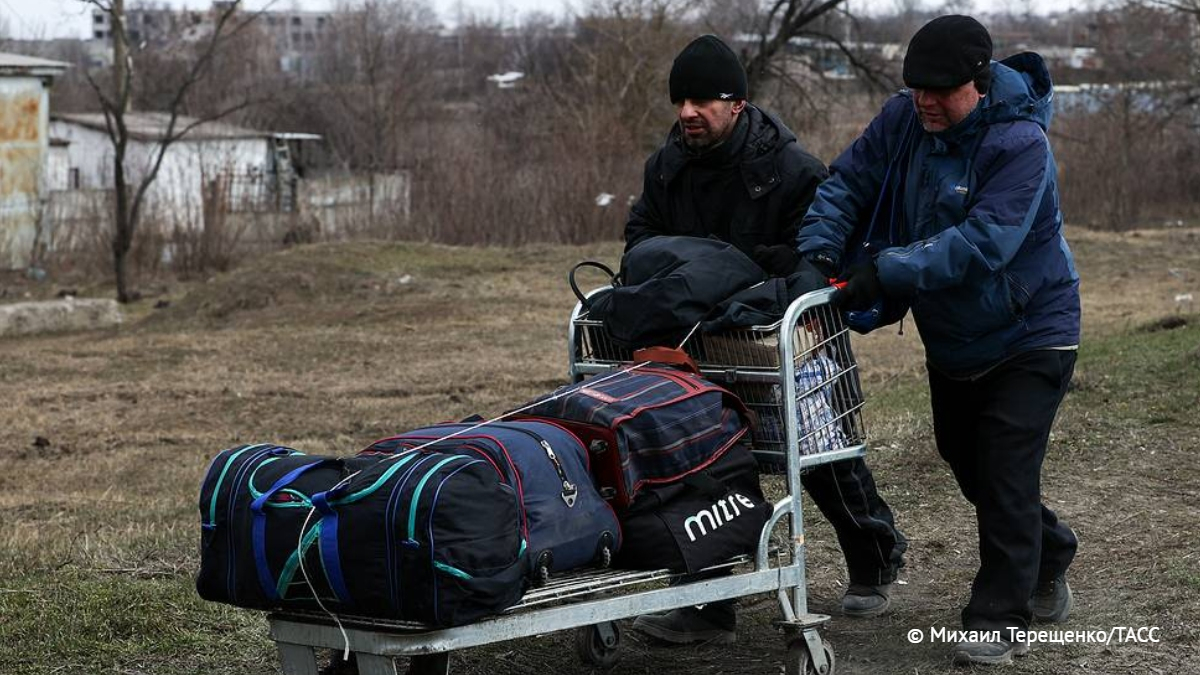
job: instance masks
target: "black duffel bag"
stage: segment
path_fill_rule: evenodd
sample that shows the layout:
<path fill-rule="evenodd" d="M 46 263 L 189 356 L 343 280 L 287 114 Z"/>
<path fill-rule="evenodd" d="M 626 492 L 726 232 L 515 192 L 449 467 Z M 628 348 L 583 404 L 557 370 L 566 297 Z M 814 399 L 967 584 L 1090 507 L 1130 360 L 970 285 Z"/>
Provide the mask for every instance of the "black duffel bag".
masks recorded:
<path fill-rule="evenodd" d="M 657 236 L 645 240 L 623 254 L 619 275 L 602 264 L 588 261 L 575 266 L 569 276 L 569 283 L 591 319 L 602 322 L 605 330 L 616 345 L 634 349 L 653 346 L 676 345 L 700 322 L 704 321 L 718 305 L 738 292 L 766 280 L 767 276 L 750 258 L 732 245 L 715 239 L 683 236 Z M 573 277 L 580 267 L 600 268 L 612 277 L 613 287 L 586 298 Z"/>
<path fill-rule="evenodd" d="M 762 529 L 772 514 L 774 508 L 763 496 L 755 460 L 749 449 L 738 443 L 703 470 L 686 476 L 675 482 L 644 489 L 622 517 L 624 542 L 615 566 L 631 569 L 668 569 L 674 572 L 692 573 L 742 554 L 752 554 L 756 549 Z"/>
<path fill-rule="evenodd" d="M 200 490 L 201 562 L 196 588 L 204 599 L 255 609 L 324 609 L 333 613 L 417 621 L 440 626 L 462 625 L 516 604 L 524 591 L 525 545 L 520 532 L 518 495 L 495 466 L 484 459 L 463 455 L 410 451 L 387 457 L 338 458 L 310 456 L 280 445 L 245 445 L 222 452 L 211 464 Z"/>

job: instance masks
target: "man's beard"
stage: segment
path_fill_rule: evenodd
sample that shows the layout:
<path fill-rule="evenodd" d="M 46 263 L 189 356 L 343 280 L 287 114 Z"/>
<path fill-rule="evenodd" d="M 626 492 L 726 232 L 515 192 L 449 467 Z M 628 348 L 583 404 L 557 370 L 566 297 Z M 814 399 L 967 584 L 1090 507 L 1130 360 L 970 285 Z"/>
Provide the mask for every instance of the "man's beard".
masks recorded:
<path fill-rule="evenodd" d="M 715 137 L 711 130 L 706 128 L 706 133 L 704 135 L 693 138 L 686 133 L 686 129 L 681 129 L 682 133 L 682 138 L 685 144 L 690 150 L 697 151 L 706 150 L 716 146 L 719 142 Z"/>

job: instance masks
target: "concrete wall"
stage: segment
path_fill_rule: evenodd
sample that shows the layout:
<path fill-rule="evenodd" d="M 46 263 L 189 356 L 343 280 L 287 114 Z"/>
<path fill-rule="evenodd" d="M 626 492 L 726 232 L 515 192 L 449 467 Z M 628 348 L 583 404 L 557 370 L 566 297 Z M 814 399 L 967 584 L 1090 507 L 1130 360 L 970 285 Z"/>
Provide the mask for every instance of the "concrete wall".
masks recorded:
<path fill-rule="evenodd" d="M 48 149 L 48 92 L 40 77 L 0 76 L 0 267 L 12 269 L 24 268 L 30 264 L 39 221 L 43 169 Z"/>

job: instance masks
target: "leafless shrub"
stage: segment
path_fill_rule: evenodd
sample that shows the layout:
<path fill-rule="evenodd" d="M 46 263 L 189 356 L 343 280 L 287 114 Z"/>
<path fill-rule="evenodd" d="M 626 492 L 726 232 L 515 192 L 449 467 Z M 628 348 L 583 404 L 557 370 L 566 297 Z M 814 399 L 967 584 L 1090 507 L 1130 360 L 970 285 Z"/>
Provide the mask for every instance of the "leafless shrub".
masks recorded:
<path fill-rule="evenodd" d="M 1132 88 L 1116 91 L 1095 110 L 1060 116 L 1053 127 L 1063 198 L 1063 209 L 1069 221 L 1104 229 L 1120 231 L 1182 220 L 1200 215 L 1195 196 L 1200 185 L 1200 141 L 1190 123 L 1190 115 L 1172 115 L 1170 99 Z"/>
<path fill-rule="evenodd" d="M 185 278 L 211 271 L 224 271 L 229 269 L 237 259 L 240 244 L 246 232 L 246 221 L 235 217 L 235 212 L 251 210 L 231 208 L 231 188 L 235 183 L 229 173 L 202 177 L 202 216 L 199 229 L 190 221 L 172 223 L 165 246 L 172 270 L 177 274 Z M 243 202 L 251 202 L 255 197 L 249 193 L 239 196 Z"/>
<path fill-rule="evenodd" d="M 408 149 L 414 159 L 413 235 L 453 243 L 517 244 L 532 241 L 568 242 L 620 238 L 630 196 L 640 193 L 642 161 L 661 139 L 672 118 L 665 80 L 672 56 L 693 34 L 679 20 L 677 4 L 636 0 L 596 5 L 569 27 L 547 23 L 528 27 L 515 40 L 517 47 L 508 60 L 493 64 L 492 74 L 511 70 L 525 74 L 510 88 L 501 88 L 476 72 L 474 101 L 445 107 L 417 123 Z M 473 34 L 483 39 L 485 27 L 475 27 Z"/>

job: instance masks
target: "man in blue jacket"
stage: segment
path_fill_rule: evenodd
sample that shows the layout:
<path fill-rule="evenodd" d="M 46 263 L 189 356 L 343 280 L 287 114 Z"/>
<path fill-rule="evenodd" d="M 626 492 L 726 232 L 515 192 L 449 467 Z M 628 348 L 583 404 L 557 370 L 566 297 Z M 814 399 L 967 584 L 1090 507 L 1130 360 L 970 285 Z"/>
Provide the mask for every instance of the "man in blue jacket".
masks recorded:
<path fill-rule="evenodd" d="M 1046 132 L 1051 116 L 1052 82 L 1040 56 L 1027 52 L 993 63 L 991 36 L 974 18 L 944 15 L 923 26 L 911 39 L 902 72 L 908 89 L 891 98 L 859 138 L 831 166 L 831 177 L 821 185 L 798 235 L 798 252 L 821 266 L 842 271 L 847 285 L 835 298 L 862 331 L 899 319 L 910 307 L 925 347 L 936 443 L 965 496 L 976 508 L 981 562 L 962 619 L 966 631 L 979 631 L 982 639 L 958 643 L 953 654 L 957 663 L 999 664 L 1028 652 L 1028 644 L 1014 634 L 1035 622 L 1066 621 L 1073 601 L 1064 575 L 1076 552 L 1077 538 L 1041 501 L 1040 472 L 1052 423 L 1072 375 L 1080 333 L 1079 279 L 1063 233 L 1055 164 Z"/>
<path fill-rule="evenodd" d="M 747 76 L 736 54 L 716 36 L 704 35 L 689 43 L 674 60 L 669 79 L 670 96 L 679 116 L 664 144 L 646 161 L 643 193 L 631 209 L 625 232 L 627 250 L 654 236 L 668 235 L 711 236 L 735 245 L 773 276 L 786 276 L 796 267 L 799 258 L 792 244 L 802 217 L 826 171 L 821 162 L 801 148 L 794 134 L 776 116 L 747 102 Z M 872 473 L 862 457 L 818 466 L 803 476 L 804 487 L 833 526 L 847 562 L 849 582 L 840 607 L 846 616 L 863 618 L 881 615 L 889 608 L 891 589 L 908 543 L 895 526 L 892 512 L 877 490 Z M 732 642 L 736 636 L 736 613 L 732 603 L 711 603 L 701 608 L 685 608 L 637 619 L 632 628 L 667 642 Z"/>

